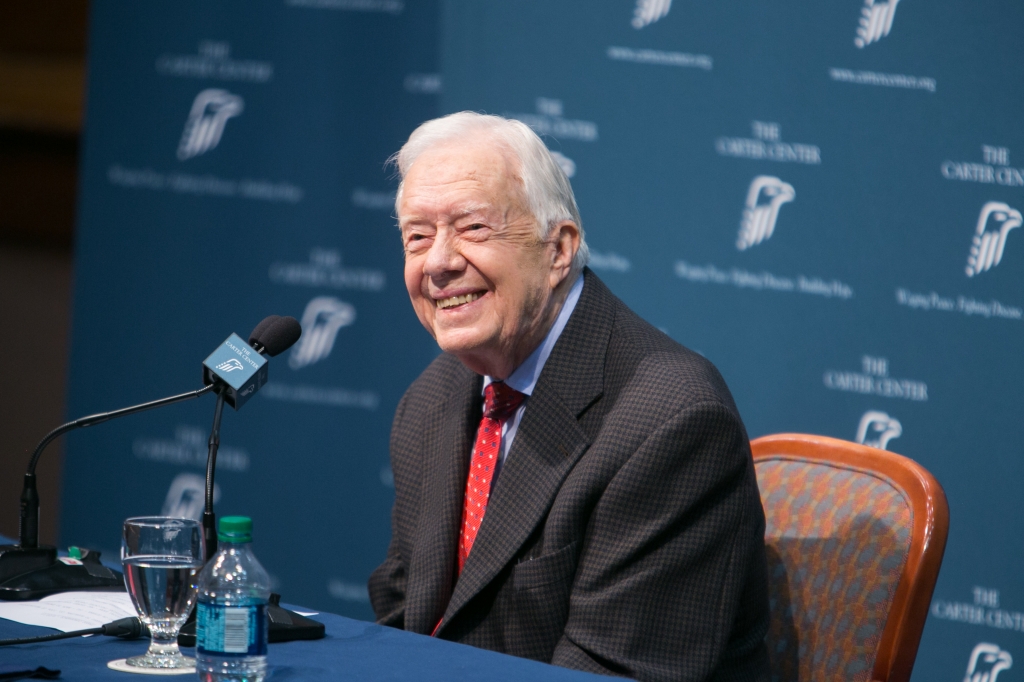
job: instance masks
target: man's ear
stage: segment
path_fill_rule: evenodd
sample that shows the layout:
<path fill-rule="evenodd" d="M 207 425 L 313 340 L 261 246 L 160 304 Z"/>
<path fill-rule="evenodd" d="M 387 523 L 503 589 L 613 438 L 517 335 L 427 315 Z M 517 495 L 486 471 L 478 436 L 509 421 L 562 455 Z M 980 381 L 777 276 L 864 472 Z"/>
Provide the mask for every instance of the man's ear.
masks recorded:
<path fill-rule="evenodd" d="M 578 226 L 572 220 L 566 220 L 556 225 L 552 231 L 554 235 L 553 244 L 555 248 L 552 255 L 551 284 L 552 288 L 557 287 L 569 274 L 572 262 L 579 248 L 580 240 L 580 234 Z"/>

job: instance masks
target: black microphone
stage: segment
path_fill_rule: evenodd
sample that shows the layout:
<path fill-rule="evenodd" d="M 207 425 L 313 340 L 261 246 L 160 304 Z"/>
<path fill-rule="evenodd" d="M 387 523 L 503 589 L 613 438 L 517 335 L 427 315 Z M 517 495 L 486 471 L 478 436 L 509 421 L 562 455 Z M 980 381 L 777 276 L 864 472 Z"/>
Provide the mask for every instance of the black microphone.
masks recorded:
<path fill-rule="evenodd" d="M 250 335 L 248 344 L 235 334 L 231 334 L 204 362 L 204 384 L 218 384 L 216 392 L 237 411 L 267 382 L 269 368 L 266 357 L 272 357 L 286 350 L 296 342 L 301 334 L 301 328 L 296 318 L 273 315 L 260 322 Z"/>
<path fill-rule="evenodd" d="M 0 545 L 0 599 L 36 599 L 54 592 L 110 586 L 111 577 L 99 570 L 88 567 L 91 572 L 73 572 L 61 571 L 61 576 L 49 575 L 57 567 L 56 547 L 38 545 L 38 519 L 39 505 L 35 469 L 42 453 L 53 440 L 70 431 L 94 425 L 117 418 L 192 399 L 212 391 L 218 394 L 216 425 L 219 430 L 219 415 L 229 383 L 223 379 L 224 370 L 216 370 L 205 387 L 197 390 L 112 411 L 85 416 L 57 427 L 45 436 L 33 452 L 24 478 L 19 511 L 19 545 Z M 262 350 L 271 356 L 284 351 L 296 340 L 301 332 L 295 319 L 272 315 L 260 322 L 250 336 L 261 341 Z M 7 582 L 24 574 L 38 575 L 42 570 L 49 573 L 38 580 L 28 575 L 15 586 Z M 242 346 L 248 346 L 236 335 L 231 336 Z M 257 354 L 265 370 L 265 359 Z M 267 377 L 264 370 L 263 383 Z"/>
<path fill-rule="evenodd" d="M 252 331 L 249 338 L 249 344 L 255 348 L 258 352 L 262 352 L 262 349 L 256 346 L 254 342 L 258 341 L 269 326 L 281 317 L 277 315 L 270 315 L 263 319 Z"/>
<path fill-rule="evenodd" d="M 290 348 L 301 337 L 301 327 L 299 323 L 294 317 L 286 316 L 282 317 L 274 315 L 267 318 L 254 329 L 249 339 L 249 344 L 261 354 L 273 357 Z"/>

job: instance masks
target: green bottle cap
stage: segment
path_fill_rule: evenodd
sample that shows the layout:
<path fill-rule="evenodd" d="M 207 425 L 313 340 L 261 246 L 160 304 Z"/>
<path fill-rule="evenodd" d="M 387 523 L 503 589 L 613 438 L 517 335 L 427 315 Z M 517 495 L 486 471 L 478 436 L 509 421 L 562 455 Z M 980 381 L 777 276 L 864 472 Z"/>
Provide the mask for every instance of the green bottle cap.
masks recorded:
<path fill-rule="evenodd" d="M 250 517 L 240 516 L 226 516 L 219 519 L 218 540 L 222 542 L 233 543 L 244 543 L 252 541 L 252 521 Z"/>

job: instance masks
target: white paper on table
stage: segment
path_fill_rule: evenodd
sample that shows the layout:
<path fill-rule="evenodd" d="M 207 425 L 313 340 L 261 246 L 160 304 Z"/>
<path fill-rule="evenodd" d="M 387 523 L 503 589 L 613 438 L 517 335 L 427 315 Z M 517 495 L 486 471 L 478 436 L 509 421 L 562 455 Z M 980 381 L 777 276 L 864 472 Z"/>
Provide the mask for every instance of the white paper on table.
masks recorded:
<path fill-rule="evenodd" d="M 37 601 L 13 602 L 0 602 L 0 617 L 24 624 L 52 628 L 65 632 L 86 629 L 98 628 L 107 623 L 127 617 L 139 616 L 127 592 L 96 592 L 78 591 L 54 594 Z"/>

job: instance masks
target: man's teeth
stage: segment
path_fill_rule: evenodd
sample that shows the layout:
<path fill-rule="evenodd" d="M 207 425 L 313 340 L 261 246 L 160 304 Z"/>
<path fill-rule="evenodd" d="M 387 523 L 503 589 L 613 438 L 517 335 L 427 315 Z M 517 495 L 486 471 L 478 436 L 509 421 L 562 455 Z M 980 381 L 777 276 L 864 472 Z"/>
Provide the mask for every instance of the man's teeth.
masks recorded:
<path fill-rule="evenodd" d="M 471 302 L 481 297 L 481 293 L 472 293 L 461 296 L 455 296 L 438 300 L 436 304 L 439 309 L 449 308 Z"/>

